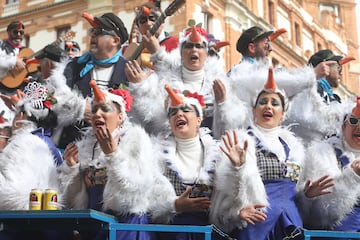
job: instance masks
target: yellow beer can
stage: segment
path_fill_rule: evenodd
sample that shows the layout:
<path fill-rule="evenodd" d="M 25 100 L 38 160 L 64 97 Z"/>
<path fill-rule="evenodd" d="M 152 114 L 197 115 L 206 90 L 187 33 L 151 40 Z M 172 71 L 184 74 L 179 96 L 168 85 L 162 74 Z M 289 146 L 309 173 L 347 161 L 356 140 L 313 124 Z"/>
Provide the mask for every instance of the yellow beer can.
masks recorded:
<path fill-rule="evenodd" d="M 46 189 L 45 191 L 43 205 L 43 210 L 58 210 L 58 195 L 57 190 L 53 189 Z"/>
<path fill-rule="evenodd" d="M 41 210 L 42 208 L 42 202 L 43 194 L 42 190 L 38 189 L 32 189 L 29 196 L 29 210 Z"/>

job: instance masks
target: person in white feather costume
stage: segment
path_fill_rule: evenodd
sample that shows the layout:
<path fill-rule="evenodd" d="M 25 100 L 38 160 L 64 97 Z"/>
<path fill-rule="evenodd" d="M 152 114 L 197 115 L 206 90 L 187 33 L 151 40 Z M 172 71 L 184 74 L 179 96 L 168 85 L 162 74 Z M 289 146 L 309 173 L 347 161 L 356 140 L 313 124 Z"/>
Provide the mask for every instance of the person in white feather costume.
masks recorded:
<path fill-rule="evenodd" d="M 129 111 L 132 99 L 126 90 L 117 89 L 110 92 L 104 92 L 98 88 L 95 82 L 91 81 L 94 94 L 92 105 L 92 128 L 87 131 L 81 141 L 67 145 L 64 154 L 65 163 L 61 166 L 60 178 L 63 191 L 65 207 L 72 209 L 93 209 L 115 215 L 120 223 L 144 224 L 149 223 L 149 213 L 151 204 L 157 204 L 152 202 L 155 183 L 161 182 L 163 177 L 156 167 L 155 156 L 149 136 L 140 126 L 134 125 L 128 120 L 125 110 Z M 117 239 L 129 239 L 146 240 L 153 239 L 152 232 L 117 231 Z M 89 239 L 106 239 L 105 232 L 90 234 Z"/>
<path fill-rule="evenodd" d="M 268 69 L 268 80 L 263 87 L 249 89 L 248 104 L 253 107 L 250 122 L 247 129 L 239 129 L 234 132 L 234 143 L 239 142 L 245 153 L 245 160 L 242 166 L 236 168 L 227 161 L 223 161 L 217 170 L 216 189 L 212 207 L 212 221 L 236 239 L 282 239 L 288 237 L 294 237 L 294 239 L 301 239 L 302 220 L 295 202 L 296 186 L 304 159 L 305 151 L 301 141 L 286 128 L 280 125 L 283 120 L 287 106 L 287 98 L 284 93 L 276 87 L 272 68 Z M 325 194 L 324 190 L 315 181 L 309 190 L 312 195 Z M 258 72 L 264 85 L 266 78 L 262 72 Z M 227 110 L 230 112 L 237 111 L 238 106 L 234 106 L 235 107 Z M 264 211 L 267 216 L 259 215 L 258 211 Z M 253 79 L 253 83 L 259 82 L 259 79 Z M 235 137 L 236 131 L 239 139 Z M 232 145 L 231 141 L 228 146 Z"/>
<path fill-rule="evenodd" d="M 157 185 L 164 190 L 158 190 L 161 194 L 156 197 L 155 202 L 163 202 L 153 206 L 152 215 L 155 222 L 178 225 L 209 225 L 208 211 L 211 201 L 211 196 L 213 189 L 213 182 L 216 171 L 215 169 L 217 161 L 221 158 L 221 152 L 217 143 L 209 133 L 209 130 L 200 126 L 202 120 L 203 114 L 204 101 L 203 96 L 188 91 L 184 93 L 177 93 L 167 84 L 166 89 L 169 95 L 166 106 L 162 110 L 168 113 L 168 117 L 162 121 L 168 121 L 171 126 L 171 131 L 166 135 L 161 134 L 153 139 L 156 144 L 160 165 L 164 175 L 168 180 L 168 184 Z M 159 239 L 196 240 L 204 239 L 204 234 L 200 233 L 158 233 Z"/>
<path fill-rule="evenodd" d="M 323 175 L 327 175 L 334 179 L 334 186 L 330 189 L 331 193 L 326 195 L 311 199 L 307 198 L 303 193 L 304 187 L 299 185 L 301 187 L 298 196 L 300 209 L 304 220 L 305 227 L 312 229 L 320 229 L 344 231 L 353 231 L 358 232 L 360 229 L 360 209 L 359 205 L 360 193 L 360 142 L 359 138 L 360 134 L 359 122 L 360 114 L 360 98 L 358 98 L 356 106 L 343 117 L 343 122 L 341 128 L 342 133 L 340 137 L 335 136 L 323 141 L 314 141 L 309 145 L 304 164 L 304 171 L 300 179 L 303 184 L 308 180 L 315 179 Z"/>
<path fill-rule="evenodd" d="M 223 60 L 217 56 L 209 57 L 208 52 L 208 41 L 205 30 L 197 26 L 193 26 L 180 39 L 179 48 L 167 53 L 164 47 L 159 48 L 151 57 L 155 69 L 155 73 L 149 74 L 143 72 L 136 62 L 129 62 L 126 67 L 125 71 L 129 80 L 129 89 L 134 97 L 134 107 L 132 113 L 132 117 L 146 129 L 149 133 L 156 134 L 163 131 L 169 132 L 169 123 L 162 120 L 167 118 L 162 107 L 167 95 L 163 88 L 164 84 L 169 84 L 173 88 L 182 91 L 187 90 L 192 92 L 196 92 L 204 97 L 206 105 L 202 126 L 212 129 L 212 121 L 214 104 L 223 102 L 222 87 L 228 83 Z M 149 102 L 154 103 L 149 106 Z"/>

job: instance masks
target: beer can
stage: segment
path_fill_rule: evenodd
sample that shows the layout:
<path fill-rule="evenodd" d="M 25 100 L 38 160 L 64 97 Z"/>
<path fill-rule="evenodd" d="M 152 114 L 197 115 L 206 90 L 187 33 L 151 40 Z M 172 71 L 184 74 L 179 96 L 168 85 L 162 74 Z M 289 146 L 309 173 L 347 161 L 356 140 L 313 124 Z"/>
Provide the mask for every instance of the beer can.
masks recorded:
<path fill-rule="evenodd" d="M 57 190 L 53 189 L 46 189 L 45 191 L 43 205 L 43 210 L 57 210 L 58 208 L 58 199 Z"/>
<path fill-rule="evenodd" d="M 42 208 L 42 202 L 43 194 L 42 190 L 38 189 L 32 189 L 30 193 L 29 200 L 29 210 L 41 210 Z"/>

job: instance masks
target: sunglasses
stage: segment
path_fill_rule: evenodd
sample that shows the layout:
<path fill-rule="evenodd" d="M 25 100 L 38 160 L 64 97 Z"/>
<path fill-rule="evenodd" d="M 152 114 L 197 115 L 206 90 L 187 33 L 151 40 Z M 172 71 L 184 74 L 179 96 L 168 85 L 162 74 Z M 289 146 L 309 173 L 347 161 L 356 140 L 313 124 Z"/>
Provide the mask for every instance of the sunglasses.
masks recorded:
<path fill-rule="evenodd" d="M 73 52 L 77 52 L 81 51 L 77 48 L 73 47 L 74 48 L 67 48 L 66 51 L 68 52 L 72 51 Z"/>
<path fill-rule="evenodd" d="M 203 43 L 197 43 L 187 42 L 183 44 L 183 48 L 186 49 L 191 49 L 195 47 L 195 48 L 200 49 L 206 48 L 206 45 Z"/>
<path fill-rule="evenodd" d="M 148 22 L 149 21 L 155 22 L 157 18 L 155 16 L 151 15 L 149 16 L 141 16 L 138 20 L 138 24 L 141 25 L 142 25 Z"/>
<path fill-rule="evenodd" d="M 17 34 L 24 35 L 24 30 L 14 30 L 11 32 L 15 35 L 19 35 Z"/>
<path fill-rule="evenodd" d="M 352 116 L 348 116 L 345 121 L 346 121 L 351 125 L 355 126 L 358 125 L 360 119 Z"/>
<path fill-rule="evenodd" d="M 104 29 L 98 28 L 92 28 L 90 29 L 89 30 L 89 34 L 92 35 L 92 34 L 96 36 L 117 36 L 113 31 L 109 31 Z"/>

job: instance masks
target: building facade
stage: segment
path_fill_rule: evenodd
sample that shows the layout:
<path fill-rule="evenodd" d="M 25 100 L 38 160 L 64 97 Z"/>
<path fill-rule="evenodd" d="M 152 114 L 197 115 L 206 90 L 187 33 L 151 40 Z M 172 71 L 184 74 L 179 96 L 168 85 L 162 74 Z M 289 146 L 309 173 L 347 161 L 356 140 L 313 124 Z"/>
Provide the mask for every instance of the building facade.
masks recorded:
<path fill-rule="evenodd" d="M 360 84 L 359 43 L 357 35 L 355 0 L 212 0 L 192 0 L 185 3 L 184 7 L 165 20 L 165 29 L 173 35 L 177 35 L 186 28 L 189 19 L 193 19 L 220 40 L 228 40 L 232 45 L 223 48 L 222 53 L 227 69 L 241 60 L 241 55 L 235 50 L 236 42 L 242 31 L 252 26 L 256 25 L 269 30 L 274 29 L 285 28 L 288 32 L 283 34 L 272 43 L 273 51 L 269 58 L 275 66 L 292 67 L 303 66 L 314 52 L 323 49 L 330 49 L 340 55 L 351 55 L 357 59 L 344 66 L 343 71 L 342 84 L 336 91 L 345 98 L 354 94 L 360 94 Z M 83 50 L 87 49 L 89 38 L 87 32 L 89 25 L 81 16 L 84 11 L 97 16 L 107 12 L 113 12 L 121 18 L 130 32 L 134 16 L 134 8 L 145 1 L 142 0 L 24 0 L 1 0 L 0 17 L 0 39 L 6 38 L 6 27 L 12 20 L 22 20 L 26 27 L 25 45 L 36 51 L 57 39 L 67 31 L 72 30 L 76 32 L 74 40 L 78 42 Z M 163 10 L 172 2 L 168 0 L 160 2 Z"/>

